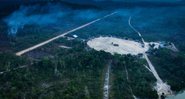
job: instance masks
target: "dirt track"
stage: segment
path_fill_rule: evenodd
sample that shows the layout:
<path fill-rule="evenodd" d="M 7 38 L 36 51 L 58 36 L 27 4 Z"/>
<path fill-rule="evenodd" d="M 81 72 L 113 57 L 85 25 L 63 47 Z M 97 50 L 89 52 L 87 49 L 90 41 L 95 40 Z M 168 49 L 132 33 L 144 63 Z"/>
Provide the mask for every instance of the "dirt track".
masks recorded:
<path fill-rule="evenodd" d="M 145 52 L 144 50 L 143 52 L 144 58 L 145 58 L 147 62 L 149 67 L 149 71 L 152 72 L 152 73 L 157 80 L 157 84 L 155 88 L 158 93 L 159 97 L 163 92 L 165 95 L 169 95 L 172 94 L 172 90 L 171 90 L 169 85 L 163 82 L 161 78 L 159 76 L 153 65 L 149 59 L 146 53 Z M 144 45 L 144 47 L 146 47 L 146 43 L 143 38 L 140 32 L 132 26 L 131 21 L 131 16 L 128 21 L 129 26 L 137 33 L 138 33 L 138 34 L 140 37 Z"/>
<path fill-rule="evenodd" d="M 23 50 L 16 53 L 17 56 L 20 56 L 28 52 L 38 48 L 39 47 L 40 47 L 49 43 L 55 40 L 65 36 L 66 35 L 81 29 L 90 25 L 96 22 L 108 17 L 113 15 L 117 12 L 113 12 L 113 13 L 106 15 L 101 18 L 99 18 L 95 20 L 85 24 L 76 28 L 66 32 L 62 34 L 57 36 L 45 41 L 40 43 L 28 48 Z"/>

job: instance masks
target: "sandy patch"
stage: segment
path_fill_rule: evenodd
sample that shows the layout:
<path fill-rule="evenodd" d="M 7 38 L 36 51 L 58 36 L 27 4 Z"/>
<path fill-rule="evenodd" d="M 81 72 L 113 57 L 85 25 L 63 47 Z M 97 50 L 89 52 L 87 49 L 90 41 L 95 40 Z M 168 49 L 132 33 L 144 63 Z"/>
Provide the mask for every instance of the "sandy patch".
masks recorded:
<path fill-rule="evenodd" d="M 149 46 L 143 47 L 142 48 L 142 44 L 138 42 L 130 40 L 126 40 L 112 37 L 97 37 L 99 38 L 95 38 L 88 41 L 87 44 L 88 46 L 98 51 L 102 50 L 106 52 L 108 52 L 112 54 L 116 54 L 114 53 L 121 54 L 129 54 L 136 55 L 140 53 L 146 52 L 149 48 Z"/>
<path fill-rule="evenodd" d="M 70 49 L 72 48 L 67 46 L 61 45 L 58 47 L 66 49 Z"/>

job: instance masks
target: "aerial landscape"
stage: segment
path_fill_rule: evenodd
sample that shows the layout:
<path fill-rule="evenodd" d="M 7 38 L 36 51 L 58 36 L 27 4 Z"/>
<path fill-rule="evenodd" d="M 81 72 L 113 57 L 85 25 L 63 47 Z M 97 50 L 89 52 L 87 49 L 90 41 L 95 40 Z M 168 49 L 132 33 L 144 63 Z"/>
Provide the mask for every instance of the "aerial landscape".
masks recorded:
<path fill-rule="evenodd" d="M 1 0 L 0 3 L 0 99 L 185 99 L 185 0 Z"/>

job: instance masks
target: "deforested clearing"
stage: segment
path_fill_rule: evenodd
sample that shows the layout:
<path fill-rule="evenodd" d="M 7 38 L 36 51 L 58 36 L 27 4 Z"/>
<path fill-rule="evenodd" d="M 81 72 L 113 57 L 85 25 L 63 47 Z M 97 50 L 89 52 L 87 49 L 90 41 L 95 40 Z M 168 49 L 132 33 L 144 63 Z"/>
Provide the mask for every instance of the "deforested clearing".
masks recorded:
<path fill-rule="evenodd" d="M 127 54 L 136 55 L 140 53 L 146 52 L 149 48 L 149 46 L 143 47 L 144 46 L 140 43 L 132 40 L 128 40 L 112 37 L 97 37 L 99 38 L 95 38 L 88 41 L 87 44 L 88 46 L 98 51 L 102 50 L 106 52 L 108 52 L 112 54 L 116 54 L 114 53 L 121 54 Z"/>

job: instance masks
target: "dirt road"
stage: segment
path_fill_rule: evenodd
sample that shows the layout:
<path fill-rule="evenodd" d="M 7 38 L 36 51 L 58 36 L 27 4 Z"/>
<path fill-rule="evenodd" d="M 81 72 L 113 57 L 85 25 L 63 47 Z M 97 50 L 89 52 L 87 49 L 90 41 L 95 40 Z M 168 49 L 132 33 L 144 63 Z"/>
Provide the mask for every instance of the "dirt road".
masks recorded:
<path fill-rule="evenodd" d="M 62 34 L 57 36 L 45 41 L 35 45 L 29 48 L 23 50 L 16 53 L 17 56 L 20 56 L 28 52 L 38 48 L 39 47 L 40 47 L 49 43 L 55 40 L 65 36 L 66 35 L 81 29 L 90 25 L 103 19 L 113 15 L 118 12 L 113 12 L 113 13 L 106 15 L 101 18 L 99 18 L 95 20 L 85 24 L 76 28 L 66 32 Z"/>
<path fill-rule="evenodd" d="M 145 58 L 147 62 L 149 67 L 149 71 L 152 72 L 152 73 L 157 80 L 157 84 L 155 88 L 158 93 L 159 96 L 162 95 L 163 92 L 165 95 L 171 95 L 172 94 L 172 90 L 171 90 L 169 85 L 163 82 L 161 78 L 159 76 L 153 65 L 145 52 L 144 50 L 143 52 L 144 58 Z M 135 29 L 131 23 L 131 16 L 128 21 L 129 26 L 137 33 L 138 33 L 138 34 L 140 37 L 144 45 L 144 47 L 146 47 L 146 43 L 141 34 L 137 29 Z"/>
<path fill-rule="evenodd" d="M 109 99 L 109 87 L 110 89 L 109 85 L 109 81 L 110 75 L 111 65 L 112 61 L 111 60 L 108 64 L 107 69 L 105 76 L 104 86 L 103 91 L 103 96 L 104 94 L 103 99 Z"/>

